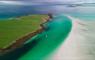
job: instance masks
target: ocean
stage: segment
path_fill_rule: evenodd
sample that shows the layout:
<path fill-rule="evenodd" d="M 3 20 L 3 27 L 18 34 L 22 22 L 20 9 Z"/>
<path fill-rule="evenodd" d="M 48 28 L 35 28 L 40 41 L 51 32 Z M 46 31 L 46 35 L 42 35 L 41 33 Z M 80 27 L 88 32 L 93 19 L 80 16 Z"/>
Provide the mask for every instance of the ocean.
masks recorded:
<path fill-rule="evenodd" d="M 72 21 L 72 27 L 71 31 L 67 37 L 67 38 L 63 40 L 63 42 L 61 41 L 63 43 L 58 44 L 60 45 L 52 51 L 50 52 L 52 53 L 48 54 L 46 52 L 48 52 L 48 49 L 54 48 L 53 47 L 54 44 L 50 46 L 52 47 L 49 46 L 47 50 L 43 49 L 41 50 L 40 49 L 41 46 L 42 48 L 41 44 L 36 50 L 36 47 L 34 48 L 36 52 L 35 53 L 33 49 L 32 51 L 32 49 L 23 56 L 17 60 L 32 60 L 30 59 L 37 60 L 37 59 L 44 60 L 95 60 L 95 36 L 94 38 L 95 34 L 95 25 L 94 27 L 95 23 L 95 5 L 91 4 L 90 5 L 88 4 L 89 5 L 82 4 L 84 5 L 74 6 L 69 6 L 65 5 L 67 6 L 61 5 L 51 6 L 49 5 L 46 9 L 46 11 L 44 6 L 44 8 L 42 7 L 40 7 L 41 10 L 40 11 L 44 11 L 47 13 L 50 12 L 54 13 L 56 17 L 56 14 L 60 15 L 64 15 L 69 16 L 71 17 L 67 17 Z M 42 50 L 46 51 L 45 53 L 44 51 L 45 55 L 46 54 L 48 55 L 43 56 L 43 53 L 44 52 L 40 52 L 38 51 L 42 51 Z M 40 43 L 45 45 L 46 47 L 47 45 L 44 44 L 47 44 L 48 43 L 52 43 L 51 42 L 45 42 L 47 43 L 42 43 Z M 67 24 L 65 24 L 67 22 L 63 23 L 66 25 L 64 26 L 67 26 Z M 60 39 L 58 39 L 54 41 L 58 41 L 58 40 L 60 41 Z M 63 27 L 65 31 L 66 28 Z M 59 30 L 60 32 L 63 30 Z M 51 41 L 53 40 L 52 38 Z M 39 8 L 38 10 L 39 12 Z"/>
<path fill-rule="evenodd" d="M 95 14 L 95 4 L 85 4 L 87 5 L 83 4 L 85 5 L 82 4 L 73 6 L 74 5 L 67 5 L 69 4 L 65 5 L 67 4 L 63 5 L 53 4 L 51 5 L 1 5 L 0 8 L 0 18 L 9 18 L 19 16 L 33 14 L 46 14 L 50 13 L 55 14 L 69 14 L 76 17 L 81 18 L 85 20 L 94 20 Z"/>
<path fill-rule="evenodd" d="M 95 5 L 93 4 L 88 5 L 90 4 L 85 5 L 87 4 L 83 4 L 81 5 L 41 5 L 25 6 L 0 6 L 0 16 L 1 20 L 5 18 L 9 18 L 13 17 L 26 15 L 33 14 L 45 14 L 50 13 L 54 14 L 54 16 L 64 15 L 72 17 L 73 18 L 68 19 L 64 17 L 63 18 L 71 21 L 75 21 L 74 22 L 73 24 L 72 22 L 72 28 L 75 26 L 77 26 L 73 29 L 75 30 L 71 29 L 71 32 L 73 33 L 69 33 L 69 37 L 68 35 L 67 39 L 61 40 L 60 38 L 64 37 L 64 35 L 68 30 L 71 26 L 71 25 L 68 25 L 71 23 L 66 23 L 69 21 L 66 21 L 62 23 L 62 20 L 58 20 L 54 19 L 56 21 L 48 23 L 48 26 L 53 27 L 49 29 L 52 29 L 48 31 L 48 30 L 44 32 L 39 35 L 38 34 L 38 38 L 34 38 L 34 40 L 41 40 L 39 41 L 30 42 L 32 43 L 28 44 L 28 47 L 26 46 L 25 47 L 21 49 L 19 51 L 19 49 L 13 52 L 6 55 L 7 56 L 0 57 L 0 58 L 4 60 L 4 59 L 7 60 L 7 59 L 12 60 L 12 59 L 17 60 L 38 60 L 36 59 L 43 60 L 54 60 L 58 59 L 62 60 L 60 59 L 69 60 L 75 60 L 73 59 L 80 60 L 95 60 L 95 46 L 94 48 L 95 44 L 95 40 L 94 42 L 95 38 L 94 37 L 95 29 L 94 24 L 95 26 Z M 46 36 L 47 33 L 50 36 Z M 15 58 L 10 58 L 13 56 Z M 57 34 L 61 34 L 59 35 L 61 36 L 57 35 Z M 24 49 L 26 47 L 25 51 Z M 58 28 L 55 27 L 57 26 Z M 65 30 L 66 28 L 67 30 Z M 64 30 L 65 32 L 63 32 Z M 56 34 L 54 33 L 58 33 Z M 31 38 L 30 40 L 32 40 Z M 64 50 L 64 54 L 63 52 Z M 44 57 L 43 55 L 44 53 Z M 53 29 L 54 28 L 56 29 Z M 61 32 L 58 32 L 59 31 Z"/>
<path fill-rule="evenodd" d="M 88 4 L 84 5 L 77 5 L 79 6 L 75 5 L 77 6 L 67 5 L 59 5 L 53 4 L 55 5 L 20 5 L 22 6 L 16 5 L 1 5 L 0 8 L 0 17 L 1 19 L 14 17 L 19 16 L 27 15 L 32 14 L 46 14 L 50 13 L 55 14 L 68 14 L 73 16 L 76 17 L 80 18 L 84 20 L 94 20 L 95 14 L 95 4 L 92 4 L 88 5 L 90 4 L 86 5 Z"/>

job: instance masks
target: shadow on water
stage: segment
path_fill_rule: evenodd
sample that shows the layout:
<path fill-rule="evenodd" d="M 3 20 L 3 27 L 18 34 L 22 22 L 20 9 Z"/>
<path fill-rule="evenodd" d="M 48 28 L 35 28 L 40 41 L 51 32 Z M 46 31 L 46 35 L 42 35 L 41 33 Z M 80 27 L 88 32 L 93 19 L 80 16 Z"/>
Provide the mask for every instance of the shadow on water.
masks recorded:
<path fill-rule="evenodd" d="M 20 48 L 17 49 L 11 52 L 4 55 L 5 56 L 0 56 L 0 60 L 16 60 L 20 57 L 24 55 L 26 52 L 27 54 L 27 50 L 28 51 L 34 47 L 36 46 L 39 41 L 38 39 L 41 39 L 39 38 L 37 39 L 32 40 L 34 41 L 27 43 L 29 44 L 26 44 Z"/>
<path fill-rule="evenodd" d="M 60 47 L 60 44 L 64 41 L 71 29 L 72 24 L 70 20 L 66 17 L 62 16 L 59 17 L 61 18 L 57 18 L 47 24 L 47 27 L 49 27 L 49 29 L 41 33 L 33 40 L 31 40 L 33 41 L 26 44 L 22 47 L 11 52 L 10 53 L 0 57 L 0 60 L 42 60 L 46 57 L 50 55 L 48 54 L 51 54 L 59 45 Z"/>

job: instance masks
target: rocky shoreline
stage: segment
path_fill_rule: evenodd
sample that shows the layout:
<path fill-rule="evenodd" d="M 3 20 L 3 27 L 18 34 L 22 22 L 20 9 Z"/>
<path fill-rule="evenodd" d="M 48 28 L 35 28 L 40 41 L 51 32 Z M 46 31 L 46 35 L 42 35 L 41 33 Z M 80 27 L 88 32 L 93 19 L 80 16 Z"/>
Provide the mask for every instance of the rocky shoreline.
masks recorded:
<path fill-rule="evenodd" d="M 44 24 L 48 22 L 50 18 L 48 16 L 47 18 L 49 19 L 43 19 L 47 21 L 44 21 L 41 25 L 40 23 L 40 28 L 39 26 L 38 30 L 35 31 L 30 33 L 25 36 L 22 37 L 18 39 L 9 46 L 4 48 L 0 48 L 0 55 L 3 55 L 16 49 L 22 46 L 23 46 L 24 42 L 25 42 L 31 38 L 32 37 L 44 31 L 45 29 Z"/>
<path fill-rule="evenodd" d="M 24 42 L 25 42 L 29 39 L 37 34 L 42 32 L 42 31 L 45 29 L 41 28 L 39 29 L 34 32 L 30 33 L 27 35 L 18 39 L 18 40 L 15 41 L 17 42 L 11 43 L 13 44 L 8 47 L 6 48 L 0 48 L 0 54 L 4 54 L 13 50 L 17 48 L 18 48 L 24 44 Z"/>

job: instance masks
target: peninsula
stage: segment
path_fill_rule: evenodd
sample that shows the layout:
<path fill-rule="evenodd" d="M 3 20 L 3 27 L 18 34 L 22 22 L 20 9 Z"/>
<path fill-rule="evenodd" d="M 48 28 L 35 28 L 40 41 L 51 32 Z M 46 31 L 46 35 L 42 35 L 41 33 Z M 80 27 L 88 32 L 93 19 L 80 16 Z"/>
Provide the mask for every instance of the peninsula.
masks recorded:
<path fill-rule="evenodd" d="M 13 18 L 11 18 L 7 20 L 0 20 L 0 54 L 4 53 L 9 52 L 23 45 L 24 43 L 25 42 L 32 37 L 37 34 L 43 31 L 44 29 L 42 25 L 44 23 L 48 21 L 44 21 L 46 20 L 41 18 L 48 17 L 48 15 L 29 15 L 27 16 L 21 16 Z"/>

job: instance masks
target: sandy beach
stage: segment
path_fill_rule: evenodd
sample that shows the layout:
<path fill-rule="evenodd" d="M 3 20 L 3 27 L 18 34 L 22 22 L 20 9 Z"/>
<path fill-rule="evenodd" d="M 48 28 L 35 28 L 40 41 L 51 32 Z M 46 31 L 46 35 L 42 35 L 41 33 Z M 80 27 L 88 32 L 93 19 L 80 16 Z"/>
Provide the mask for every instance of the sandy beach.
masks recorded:
<path fill-rule="evenodd" d="M 93 21 L 86 21 L 82 20 L 69 16 L 67 17 L 70 18 L 72 21 L 73 26 L 71 31 L 69 35 L 65 41 L 65 44 L 63 41 L 63 43 L 60 47 L 55 50 L 55 53 L 54 51 L 52 55 L 51 53 L 51 58 L 48 59 L 51 60 L 95 60 L 95 36 L 94 38 L 95 34 L 95 25 L 94 27 L 95 22 Z"/>

